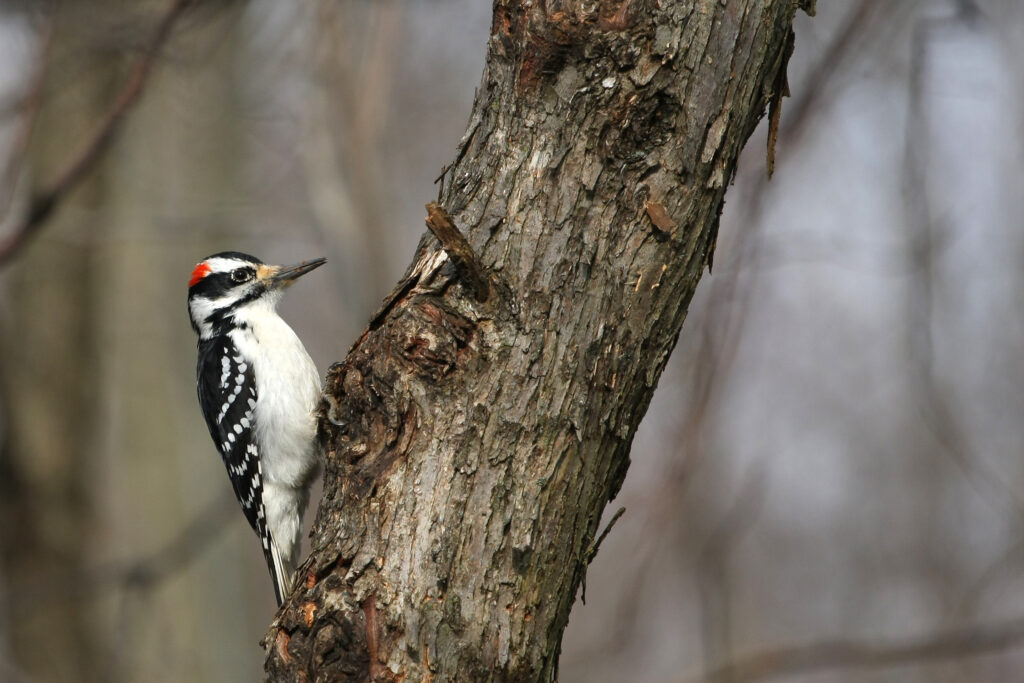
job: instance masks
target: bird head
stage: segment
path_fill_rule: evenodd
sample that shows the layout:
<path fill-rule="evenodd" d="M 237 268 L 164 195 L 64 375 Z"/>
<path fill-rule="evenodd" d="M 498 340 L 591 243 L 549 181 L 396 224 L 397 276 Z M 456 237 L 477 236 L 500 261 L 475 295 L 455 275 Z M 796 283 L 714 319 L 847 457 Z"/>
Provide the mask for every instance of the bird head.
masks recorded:
<path fill-rule="evenodd" d="M 238 314 L 253 307 L 265 307 L 273 309 L 284 290 L 298 278 L 325 263 L 327 259 L 317 258 L 287 266 L 269 265 L 250 255 L 238 252 L 221 252 L 206 258 L 194 267 L 189 283 L 188 302 L 192 328 L 204 339 L 213 335 Z"/>

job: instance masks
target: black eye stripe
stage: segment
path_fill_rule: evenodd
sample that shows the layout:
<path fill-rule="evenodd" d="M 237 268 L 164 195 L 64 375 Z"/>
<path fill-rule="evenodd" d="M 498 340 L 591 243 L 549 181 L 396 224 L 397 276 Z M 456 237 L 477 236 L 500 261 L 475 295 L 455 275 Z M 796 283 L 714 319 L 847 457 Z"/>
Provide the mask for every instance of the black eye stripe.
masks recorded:
<path fill-rule="evenodd" d="M 189 292 L 190 296 L 201 296 L 212 299 L 215 299 L 225 294 L 229 291 L 243 283 L 235 282 L 232 275 L 239 268 L 234 270 L 223 272 L 212 272 L 190 288 Z M 245 269 L 250 271 L 250 275 L 246 280 L 247 282 L 252 280 L 255 272 L 254 269 Z"/>

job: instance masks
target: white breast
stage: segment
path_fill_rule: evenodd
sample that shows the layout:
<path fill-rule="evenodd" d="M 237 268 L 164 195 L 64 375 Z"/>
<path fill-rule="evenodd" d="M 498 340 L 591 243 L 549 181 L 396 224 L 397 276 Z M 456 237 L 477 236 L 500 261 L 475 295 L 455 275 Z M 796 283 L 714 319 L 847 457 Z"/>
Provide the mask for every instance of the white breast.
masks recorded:
<path fill-rule="evenodd" d="M 236 328 L 230 334 L 242 356 L 253 363 L 257 392 L 257 404 L 255 410 L 256 436 L 260 449 L 264 480 L 267 484 L 285 487 L 306 488 L 316 473 L 318 463 L 314 444 L 316 425 L 313 414 L 320 397 L 320 379 L 315 365 L 296 334 L 276 313 L 271 302 L 256 301 L 235 313 L 235 321 L 249 325 Z"/>

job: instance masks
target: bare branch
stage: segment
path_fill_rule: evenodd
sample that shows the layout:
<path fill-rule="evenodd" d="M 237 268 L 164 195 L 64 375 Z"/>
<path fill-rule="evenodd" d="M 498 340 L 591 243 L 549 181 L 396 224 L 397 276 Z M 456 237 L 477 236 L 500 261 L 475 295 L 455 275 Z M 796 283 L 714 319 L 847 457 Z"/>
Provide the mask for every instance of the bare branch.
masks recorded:
<path fill-rule="evenodd" d="M 123 88 L 100 123 L 96 131 L 55 180 L 32 197 L 24 221 L 0 242 L 0 264 L 9 261 L 39 229 L 61 201 L 80 182 L 102 157 L 119 129 L 125 115 L 138 100 L 146 83 L 161 47 L 165 44 L 176 22 L 194 0 L 171 0 L 170 5 L 156 27 L 151 38 L 136 62 Z M 29 119 L 34 118 L 34 109 L 30 107 L 26 115 Z"/>
<path fill-rule="evenodd" d="M 729 559 L 744 535 L 756 521 L 764 500 L 766 468 L 764 461 L 757 461 L 752 466 L 733 504 L 708 537 L 698 559 L 697 580 L 700 587 L 702 638 L 705 666 L 711 670 L 719 661 L 728 660 L 731 646 Z"/>
<path fill-rule="evenodd" d="M 52 22 L 45 30 L 45 35 L 40 40 L 39 53 L 33 68 L 33 73 L 30 79 L 27 94 L 20 100 L 18 109 L 22 111 L 22 120 L 12 143 L 10 152 L 0 180 L 0 220 L 6 217 L 11 207 L 37 117 L 50 64 L 50 57 L 53 34 Z"/>
<path fill-rule="evenodd" d="M 613 515 L 604 529 L 594 542 L 590 546 L 587 550 L 584 556 L 584 569 L 581 582 L 581 602 L 586 605 L 586 569 L 596 556 L 601 545 L 615 524 L 626 511 L 626 507 L 620 507 Z"/>
<path fill-rule="evenodd" d="M 730 661 L 707 672 L 706 676 L 685 676 L 682 681 L 729 681 L 733 683 L 768 680 L 786 676 L 838 669 L 874 669 L 927 661 L 945 661 L 988 654 L 1020 646 L 1024 640 L 1024 617 L 1000 623 L 973 626 L 895 642 L 873 642 L 858 640 L 833 640 L 762 651 Z"/>
<path fill-rule="evenodd" d="M 908 107 L 904 145 L 904 200 L 908 246 L 906 254 L 910 272 L 915 275 L 910 280 L 905 305 L 908 333 L 905 341 L 910 380 L 923 422 L 941 452 L 952 460 L 983 499 L 1018 515 L 1024 511 L 1024 496 L 984 458 L 977 451 L 955 408 L 954 398 L 942 385 L 934 349 L 933 318 L 936 301 L 936 255 L 942 248 L 952 230 L 933 210 L 928 184 L 929 165 L 926 156 L 929 145 L 927 134 L 929 113 L 925 96 L 928 51 L 936 31 L 971 19 L 973 15 L 961 14 L 954 17 L 927 18 L 920 21 L 915 28 L 912 39 Z"/>
<path fill-rule="evenodd" d="M 199 514 L 174 537 L 151 554 L 134 560 L 81 570 L 61 581 L 54 581 L 47 577 L 41 577 L 41 584 L 10 595 L 14 614 L 38 608 L 47 601 L 72 598 L 85 599 L 116 589 L 147 590 L 159 584 L 187 566 L 215 540 L 228 523 L 236 518 L 237 503 L 229 496 L 218 496 L 204 511 Z"/>

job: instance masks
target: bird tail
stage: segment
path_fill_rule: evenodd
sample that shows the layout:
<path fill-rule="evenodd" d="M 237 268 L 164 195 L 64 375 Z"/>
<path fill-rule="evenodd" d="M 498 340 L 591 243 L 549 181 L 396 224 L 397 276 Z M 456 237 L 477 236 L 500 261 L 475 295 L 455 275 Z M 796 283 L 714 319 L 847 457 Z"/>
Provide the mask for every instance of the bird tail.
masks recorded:
<path fill-rule="evenodd" d="M 263 547 L 265 557 L 271 576 L 278 608 L 282 606 L 284 599 L 289 593 L 291 589 L 294 575 L 294 568 L 288 558 L 283 557 L 280 548 L 270 533 L 269 529 L 264 528 L 263 539 Z"/>

